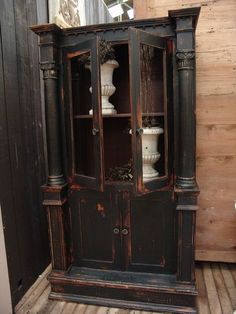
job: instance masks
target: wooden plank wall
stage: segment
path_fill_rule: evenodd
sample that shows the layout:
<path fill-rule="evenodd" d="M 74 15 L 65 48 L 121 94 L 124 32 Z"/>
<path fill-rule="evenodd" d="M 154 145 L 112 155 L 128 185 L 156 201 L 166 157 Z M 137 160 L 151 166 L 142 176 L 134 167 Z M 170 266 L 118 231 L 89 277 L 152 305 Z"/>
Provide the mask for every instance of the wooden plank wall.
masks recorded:
<path fill-rule="evenodd" d="M 200 208 L 197 215 L 197 225 L 196 258 L 200 260 L 206 260 L 236 262 L 236 212 L 235 208 L 236 192 L 236 0 L 147 0 L 134 0 L 136 18 L 146 18 L 167 16 L 169 10 L 201 5 L 201 12 L 196 34 L 197 70 L 197 176 L 201 191 L 199 199 Z"/>
<path fill-rule="evenodd" d="M 29 25 L 47 21 L 47 0 L 0 0 L 1 39 L 0 52 L 0 172 L 1 178 L 0 197 L 4 228 L 4 232 L 12 298 L 14 306 L 50 262 L 48 245 L 46 216 L 41 205 L 41 196 L 40 185 L 45 182 L 45 170 L 42 114 L 39 72 L 39 59 L 37 43 L 37 36 L 30 31 Z"/>
<path fill-rule="evenodd" d="M 86 25 L 94 24 L 105 23 L 113 22 L 113 19 L 109 13 L 103 1 L 99 0 L 90 0 L 88 1 L 86 0 L 84 1 L 85 9 Z"/>

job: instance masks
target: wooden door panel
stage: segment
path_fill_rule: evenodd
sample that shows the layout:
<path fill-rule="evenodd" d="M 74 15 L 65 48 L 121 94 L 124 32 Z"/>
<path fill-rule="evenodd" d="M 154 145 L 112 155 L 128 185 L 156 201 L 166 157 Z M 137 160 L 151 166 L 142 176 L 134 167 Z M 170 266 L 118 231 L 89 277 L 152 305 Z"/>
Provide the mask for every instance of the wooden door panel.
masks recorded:
<path fill-rule="evenodd" d="M 164 260 L 164 241 L 163 237 L 164 229 L 164 219 L 162 210 L 156 206 L 155 201 L 149 201 L 147 205 L 145 201 L 138 202 L 133 200 L 132 204 L 131 221 L 131 225 L 132 259 L 133 263 L 144 264 L 150 264 L 163 266 Z"/>
<path fill-rule="evenodd" d="M 111 213 L 109 210 L 109 206 L 108 201 L 104 199 L 100 199 L 94 202 L 94 200 L 82 198 L 79 205 L 80 209 L 80 224 L 82 241 L 82 245 L 83 259 L 101 260 L 112 261 L 112 239 L 110 235 L 111 231 Z"/>
<path fill-rule="evenodd" d="M 83 193 L 73 192 L 72 200 L 72 217 L 73 243 L 73 251 L 75 260 L 74 265 L 79 266 L 92 267 L 108 269 L 119 268 L 120 258 L 120 235 L 113 232 L 114 227 L 119 227 L 119 217 L 116 206 L 114 204 L 115 200 L 112 199 L 110 193 L 99 193 L 91 192 Z"/>
<path fill-rule="evenodd" d="M 129 262 L 128 269 L 137 271 L 156 272 L 156 271 L 161 272 L 174 271 L 173 267 L 175 258 L 174 206 L 174 204 L 171 198 L 171 193 L 160 192 L 162 193 L 156 193 L 156 197 L 149 199 L 145 197 L 141 198 L 135 198 L 131 200 L 131 204 L 129 216 L 130 225 L 129 227 L 130 231 L 127 241 L 130 241 L 130 249 L 127 253 L 129 256 Z"/>

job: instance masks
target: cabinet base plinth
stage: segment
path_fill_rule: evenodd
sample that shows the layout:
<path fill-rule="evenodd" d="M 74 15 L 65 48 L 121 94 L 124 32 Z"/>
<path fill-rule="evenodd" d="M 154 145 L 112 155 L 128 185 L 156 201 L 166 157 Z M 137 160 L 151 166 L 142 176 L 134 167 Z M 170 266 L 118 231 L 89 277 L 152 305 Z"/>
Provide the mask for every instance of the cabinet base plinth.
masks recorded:
<path fill-rule="evenodd" d="M 62 273 L 52 272 L 49 278 L 52 288 L 50 299 L 60 300 L 113 307 L 151 311 L 178 313 L 196 313 L 195 303 L 197 292 L 194 284 L 188 284 L 178 283 L 173 275 L 159 275 L 139 273 L 113 271 L 95 270 L 91 270 L 87 268 L 73 268 L 69 273 Z"/>

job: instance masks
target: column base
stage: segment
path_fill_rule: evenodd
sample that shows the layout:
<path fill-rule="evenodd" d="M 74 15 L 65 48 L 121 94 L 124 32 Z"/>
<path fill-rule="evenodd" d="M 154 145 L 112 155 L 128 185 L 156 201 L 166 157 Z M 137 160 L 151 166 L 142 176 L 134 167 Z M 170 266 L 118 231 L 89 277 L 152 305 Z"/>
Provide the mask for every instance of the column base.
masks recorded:
<path fill-rule="evenodd" d="M 195 177 L 190 178 L 178 177 L 177 176 L 176 183 L 176 187 L 186 189 L 195 189 L 197 186 L 196 182 Z"/>
<path fill-rule="evenodd" d="M 48 176 L 47 185 L 50 186 L 64 185 L 65 184 L 65 180 L 63 175 L 60 175 L 56 176 Z"/>

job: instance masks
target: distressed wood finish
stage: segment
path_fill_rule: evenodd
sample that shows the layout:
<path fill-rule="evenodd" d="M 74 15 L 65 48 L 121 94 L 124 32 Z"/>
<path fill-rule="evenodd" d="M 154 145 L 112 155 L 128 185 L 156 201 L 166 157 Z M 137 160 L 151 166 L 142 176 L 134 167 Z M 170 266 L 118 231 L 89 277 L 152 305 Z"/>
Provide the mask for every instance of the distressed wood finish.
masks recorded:
<path fill-rule="evenodd" d="M 166 15 L 169 9 L 176 9 L 199 5 L 202 6 L 196 34 L 197 47 L 196 66 L 196 104 L 197 138 L 196 162 L 198 182 L 202 192 L 199 197 L 199 210 L 197 214 L 196 245 L 196 259 L 204 260 L 236 262 L 236 226 L 235 195 L 236 177 L 235 173 L 236 165 L 236 127 L 235 123 L 236 111 L 236 95 L 235 91 L 236 77 L 235 61 L 236 57 L 236 21 L 235 17 L 236 5 L 235 0 L 220 0 L 216 1 L 206 0 L 200 1 L 192 0 L 188 1 L 176 0 L 150 0 L 144 1 L 134 0 L 136 18 L 149 18 Z"/>
<path fill-rule="evenodd" d="M 170 11 L 168 17 L 150 20 L 125 22 L 66 29 L 61 30 L 54 24 L 35 26 L 31 29 L 40 36 L 41 68 L 44 73 L 46 114 L 49 175 L 47 185 L 43 186 L 44 198 L 44 205 L 48 213 L 50 239 L 53 270 L 49 277 L 52 289 L 49 297 L 55 300 L 72 301 L 90 304 L 116 306 L 138 310 L 184 313 L 196 313 L 196 295 L 194 259 L 195 230 L 198 190 L 195 175 L 195 32 L 200 8 Z M 113 99 L 119 109 L 117 118 L 115 115 L 102 116 L 101 104 L 100 71 L 98 52 L 98 36 L 112 43 L 118 54 L 120 66 L 128 68 L 125 76 L 123 71 L 118 75 L 128 88 L 116 92 L 125 94 L 122 99 L 116 95 Z M 152 117 L 157 115 L 163 125 L 164 131 L 161 147 L 160 176 L 149 182 L 143 182 L 142 165 L 142 116 L 151 112 Z M 155 50 L 153 79 L 157 88 L 163 89 L 154 95 L 159 103 L 156 114 L 150 104 L 144 109 L 141 77 L 142 73 L 141 51 L 143 46 L 151 47 Z M 113 166 L 112 159 L 117 158 L 118 163 L 124 160 L 112 140 L 119 141 L 119 132 L 112 139 L 111 134 L 119 125 L 124 139 L 122 150 L 131 150 L 124 156 L 132 158 L 134 179 L 130 182 L 109 181 L 106 177 L 108 168 L 106 162 Z M 91 57 L 91 79 L 82 79 L 83 75 L 77 58 L 88 51 Z M 81 171 L 77 155 L 82 154 L 79 144 L 82 135 L 86 139 L 82 143 L 87 146 L 86 158 L 81 159 L 84 167 Z M 123 133 L 128 126 L 128 119 L 131 119 L 130 140 Z M 92 85 L 91 104 L 88 96 L 80 97 L 80 93 L 88 92 Z M 93 107 L 93 116 L 89 115 L 88 110 Z M 78 124 L 82 122 L 83 129 L 79 129 Z M 64 160 L 59 155 L 61 150 L 64 155 Z"/>
<path fill-rule="evenodd" d="M 58 44 L 57 39 L 60 28 L 55 25 L 52 28 L 50 33 L 47 33 L 41 37 L 40 45 L 42 53 L 40 63 L 41 70 L 43 71 L 43 75 L 45 92 L 45 109 L 46 131 L 48 159 L 48 180 L 47 184 L 54 186 L 58 185 L 62 185 L 66 182 L 63 177 L 62 162 L 62 156 L 60 124 L 60 116 L 59 97 L 58 93 L 59 85 L 58 81 L 59 79 L 59 65 L 58 61 L 59 57 Z"/>

